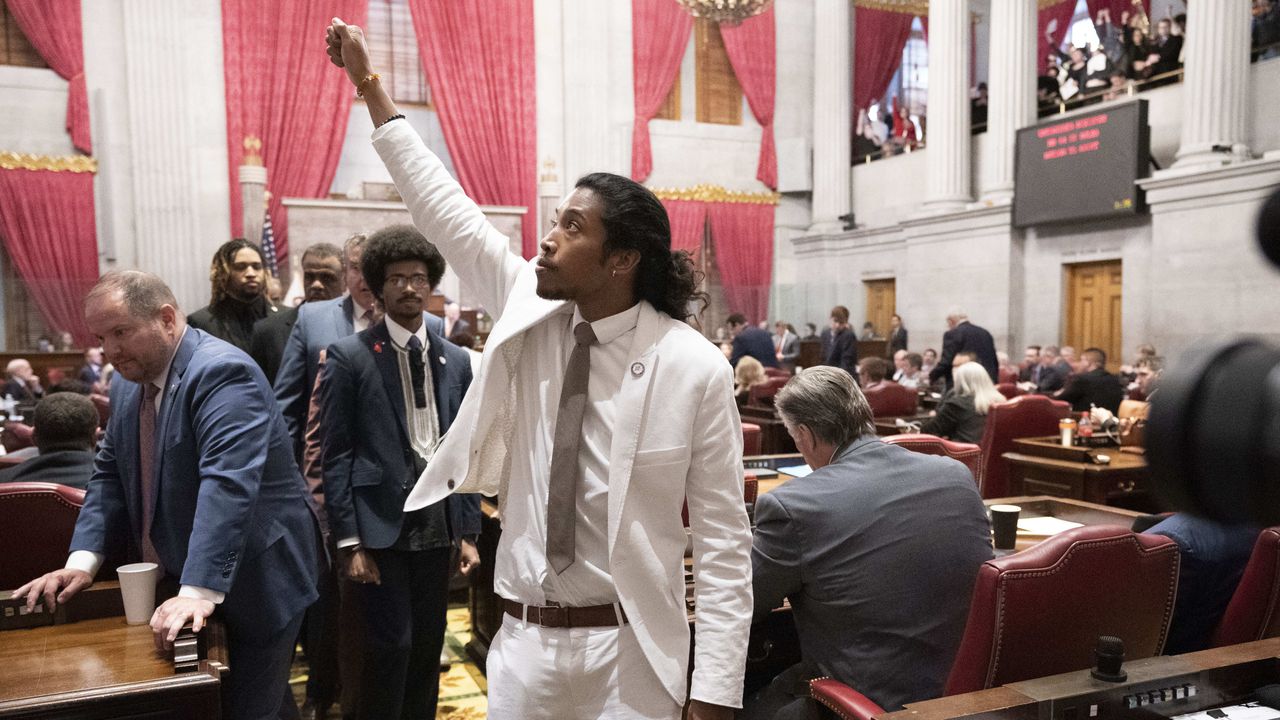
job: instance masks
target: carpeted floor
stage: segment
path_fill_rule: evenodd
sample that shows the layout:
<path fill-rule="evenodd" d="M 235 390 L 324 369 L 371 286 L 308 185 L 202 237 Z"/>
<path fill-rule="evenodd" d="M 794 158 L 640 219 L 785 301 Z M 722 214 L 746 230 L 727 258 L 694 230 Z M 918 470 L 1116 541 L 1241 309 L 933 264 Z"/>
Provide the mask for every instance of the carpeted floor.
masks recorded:
<path fill-rule="evenodd" d="M 449 607 L 445 649 L 452 662 L 448 671 L 441 675 L 437 720 L 482 720 L 487 717 L 486 682 L 485 677 L 467 656 L 464 649 L 471 636 L 470 612 L 464 603 Z M 307 678 L 307 667 L 305 658 L 300 652 L 295 660 L 290 682 L 295 699 L 300 707 L 305 699 L 305 686 Z M 340 718 L 340 710 L 336 706 L 329 714 L 329 718 Z"/>

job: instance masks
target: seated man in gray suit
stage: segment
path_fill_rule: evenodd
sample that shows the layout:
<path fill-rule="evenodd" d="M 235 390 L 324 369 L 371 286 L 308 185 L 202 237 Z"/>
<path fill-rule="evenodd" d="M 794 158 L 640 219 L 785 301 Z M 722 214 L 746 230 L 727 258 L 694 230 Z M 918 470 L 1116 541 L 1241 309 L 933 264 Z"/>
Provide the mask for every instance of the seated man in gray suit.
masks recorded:
<path fill-rule="evenodd" d="M 960 641 L 978 568 L 993 556 L 985 508 L 969 472 L 955 460 L 916 453 L 878 440 L 866 399 L 845 370 L 817 366 L 797 374 L 777 396 L 775 404 L 798 449 L 814 472 L 757 499 L 753 557 L 754 613 L 759 620 L 789 597 L 800 641 L 802 662 L 788 669 L 746 703 L 740 718 L 804 718 L 812 712 L 806 683 L 814 677 L 829 676 L 847 683 L 889 711 L 908 703 L 940 696 Z"/>

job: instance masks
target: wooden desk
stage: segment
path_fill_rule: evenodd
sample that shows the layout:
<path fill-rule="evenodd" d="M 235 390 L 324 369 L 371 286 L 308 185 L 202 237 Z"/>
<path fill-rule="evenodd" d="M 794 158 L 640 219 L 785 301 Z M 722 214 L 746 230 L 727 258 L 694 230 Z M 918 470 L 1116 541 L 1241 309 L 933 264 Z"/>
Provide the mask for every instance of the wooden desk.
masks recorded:
<path fill-rule="evenodd" d="M 1074 498 L 1104 505 L 1118 505 L 1153 512 L 1156 508 L 1150 493 L 1150 477 L 1144 456 L 1120 451 L 1119 447 L 1089 449 L 1064 447 L 1054 438 L 1026 438 L 1013 441 L 1015 450 L 1002 456 L 1009 462 L 1009 492 L 1016 495 L 1046 495 Z M 1110 457 L 1110 462 L 1104 465 L 1091 461 L 1101 453 Z"/>
<path fill-rule="evenodd" d="M 928 412 L 919 412 L 913 415 L 903 416 L 893 416 L 879 417 L 874 419 L 877 434 L 881 436 L 888 436 L 901 434 L 908 431 L 908 428 L 900 427 L 896 424 L 898 420 L 914 423 L 922 423 L 933 416 Z"/>
<path fill-rule="evenodd" d="M 123 617 L 115 616 L 33 628 L 3 631 L 0 640 L 0 718 L 57 718 L 98 719 L 135 718 L 215 720 L 221 717 L 221 674 L 227 669 L 225 641 L 221 624 L 213 620 L 202 633 L 206 650 L 192 671 L 179 673 L 172 658 L 155 650 L 149 625 L 127 626 Z"/>

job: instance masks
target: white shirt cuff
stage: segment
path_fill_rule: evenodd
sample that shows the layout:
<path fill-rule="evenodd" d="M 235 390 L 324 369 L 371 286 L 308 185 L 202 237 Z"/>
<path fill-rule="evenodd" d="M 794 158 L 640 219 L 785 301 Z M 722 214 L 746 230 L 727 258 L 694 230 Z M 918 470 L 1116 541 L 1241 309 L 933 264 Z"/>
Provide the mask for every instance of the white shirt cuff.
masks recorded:
<path fill-rule="evenodd" d="M 65 565 L 65 569 L 79 570 L 87 573 L 91 579 L 95 577 L 104 559 L 104 555 L 86 550 L 79 550 L 71 552 Z"/>
<path fill-rule="evenodd" d="M 353 546 L 361 543 L 360 539 L 357 535 L 352 537 L 344 538 L 338 541 L 336 545 L 339 549 Z"/>
<path fill-rule="evenodd" d="M 225 593 L 219 592 L 196 586 L 186 585 L 182 585 L 178 593 L 178 597 L 206 600 L 216 605 L 221 603 L 225 597 Z"/>

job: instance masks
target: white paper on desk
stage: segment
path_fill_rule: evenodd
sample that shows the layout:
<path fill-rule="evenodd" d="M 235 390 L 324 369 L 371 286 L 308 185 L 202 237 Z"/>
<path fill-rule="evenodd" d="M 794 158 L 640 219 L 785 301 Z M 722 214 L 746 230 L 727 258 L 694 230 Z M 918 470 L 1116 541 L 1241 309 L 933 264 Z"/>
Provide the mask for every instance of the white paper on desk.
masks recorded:
<path fill-rule="evenodd" d="M 1025 534 L 1048 537 L 1070 529 L 1081 527 L 1081 523 L 1045 516 L 1047 517 L 1032 517 L 1019 519 L 1017 526 L 1018 531 Z"/>
<path fill-rule="evenodd" d="M 1255 702 L 1216 708 L 1211 715 L 1209 710 L 1175 716 L 1171 720 L 1275 720 L 1280 718 L 1280 711 Z"/>
<path fill-rule="evenodd" d="M 777 468 L 778 473 L 800 478 L 805 477 L 813 471 L 807 464 L 795 466 L 783 467 Z"/>

